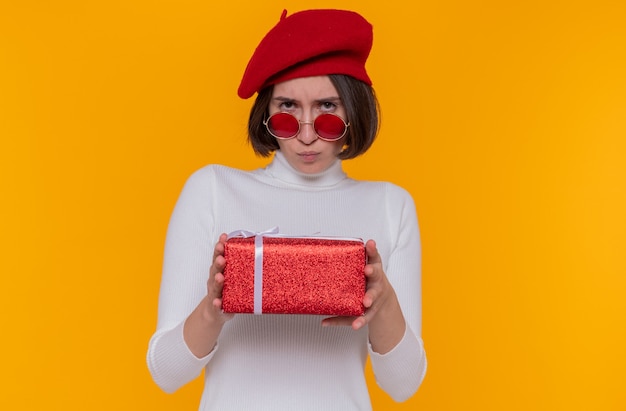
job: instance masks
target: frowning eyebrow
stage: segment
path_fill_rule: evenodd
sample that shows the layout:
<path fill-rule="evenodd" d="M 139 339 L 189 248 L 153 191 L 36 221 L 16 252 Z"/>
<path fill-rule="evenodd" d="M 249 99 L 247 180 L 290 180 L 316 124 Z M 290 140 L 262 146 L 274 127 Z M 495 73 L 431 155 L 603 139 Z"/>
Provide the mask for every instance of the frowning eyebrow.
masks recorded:
<path fill-rule="evenodd" d="M 337 96 L 333 96 L 331 97 L 323 98 L 314 100 L 314 103 L 318 104 L 326 102 L 329 102 L 337 104 L 341 102 L 341 98 Z M 280 102 L 298 102 L 298 100 L 292 98 L 280 96 L 277 96 L 272 98 L 272 100 Z"/>

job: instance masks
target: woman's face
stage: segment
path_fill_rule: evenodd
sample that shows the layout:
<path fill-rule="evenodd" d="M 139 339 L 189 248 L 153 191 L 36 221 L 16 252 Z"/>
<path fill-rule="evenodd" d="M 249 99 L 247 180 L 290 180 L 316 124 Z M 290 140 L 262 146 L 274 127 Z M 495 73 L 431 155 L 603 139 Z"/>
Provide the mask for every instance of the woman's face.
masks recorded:
<path fill-rule="evenodd" d="M 287 140 L 276 139 L 281 151 L 291 166 L 301 172 L 309 174 L 319 173 L 329 168 L 336 159 L 344 144 L 345 136 L 338 140 L 331 142 L 320 139 L 315 132 L 311 123 L 319 115 L 325 113 L 333 113 L 347 121 L 345 114 L 345 109 L 336 90 L 328 76 L 318 76 L 293 79 L 274 85 L 272 97 L 269 106 L 269 115 L 279 112 L 287 112 L 293 115 L 302 122 L 306 122 L 310 124 L 301 124 L 299 134 L 295 137 Z"/>

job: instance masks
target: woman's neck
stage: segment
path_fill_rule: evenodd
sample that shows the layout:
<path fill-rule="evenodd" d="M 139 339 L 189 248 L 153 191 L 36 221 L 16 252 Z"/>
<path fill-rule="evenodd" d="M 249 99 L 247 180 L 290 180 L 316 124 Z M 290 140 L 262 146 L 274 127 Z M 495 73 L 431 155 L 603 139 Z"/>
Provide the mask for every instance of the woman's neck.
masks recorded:
<path fill-rule="evenodd" d="M 290 184 L 311 187 L 332 187 L 348 177 L 343 170 L 339 159 L 332 163 L 330 167 L 323 171 L 315 174 L 309 174 L 301 172 L 292 167 L 280 150 L 276 150 L 273 160 L 265 169 L 268 174 L 277 179 Z"/>

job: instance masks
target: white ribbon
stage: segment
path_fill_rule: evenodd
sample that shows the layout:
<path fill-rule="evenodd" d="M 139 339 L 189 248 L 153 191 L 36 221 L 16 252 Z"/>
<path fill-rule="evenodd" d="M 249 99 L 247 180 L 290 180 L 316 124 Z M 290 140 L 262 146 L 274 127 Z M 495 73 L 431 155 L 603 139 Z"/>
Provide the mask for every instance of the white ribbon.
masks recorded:
<path fill-rule="evenodd" d="M 262 314 L 262 300 L 263 278 L 263 236 L 277 236 L 279 231 L 278 227 L 273 227 L 273 228 L 260 232 L 254 232 L 246 230 L 239 230 L 229 233 L 227 238 L 238 237 L 248 238 L 254 236 L 255 238 L 254 278 L 254 314 Z"/>
<path fill-rule="evenodd" d="M 235 237 L 248 238 L 254 236 L 263 236 L 278 235 L 280 229 L 276 226 L 267 230 L 259 232 L 255 232 L 247 230 L 236 230 L 228 234 L 227 239 Z"/>

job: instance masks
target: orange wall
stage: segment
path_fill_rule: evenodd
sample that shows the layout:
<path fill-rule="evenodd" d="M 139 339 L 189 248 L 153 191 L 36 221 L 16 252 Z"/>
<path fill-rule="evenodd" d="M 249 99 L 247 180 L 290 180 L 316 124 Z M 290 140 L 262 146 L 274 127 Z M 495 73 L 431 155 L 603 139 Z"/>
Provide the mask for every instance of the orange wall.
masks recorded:
<path fill-rule="evenodd" d="M 369 154 L 345 166 L 355 178 L 391 180 L 413 193 L 420 217 L 424 248 L 424 335 L 430 368 L 422 389 L 407 403 L 395 405 L 371 383 L 377 410 L 626 410 L 624 383 L 626 332 L 626 211 L 626 3 L 619 1 L 447 1 L 429 2 L 297 1 L 286 2 L 292 11 L 313 7 L 355 8 L 375 24 L 375 44 L 368 67 L 383 106 L 383 132 Z M 210 162 L 251 169 L 266 163 L 254 157 L 244 140 L 249 101 L 240 101 L 234 93 L 246 62 L 261 35 L 276 22 L 284 5 L 277 2 L 145 1 L 6 1 L 0 5 L 0 223 L 1 410 L 158 410 L 195 409 L 201 386 L 195 382 L 173 395 L 162 394 L 151 381 L 144 362 L 147 343 L 154 328 L 164 234 L 171 209 L 188 174 Z"/>

